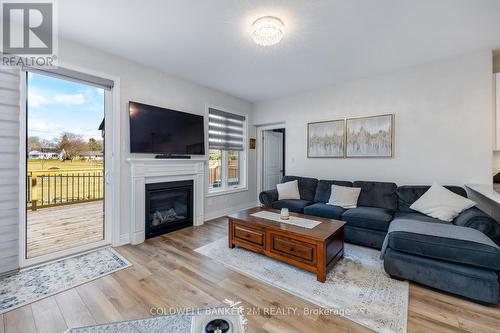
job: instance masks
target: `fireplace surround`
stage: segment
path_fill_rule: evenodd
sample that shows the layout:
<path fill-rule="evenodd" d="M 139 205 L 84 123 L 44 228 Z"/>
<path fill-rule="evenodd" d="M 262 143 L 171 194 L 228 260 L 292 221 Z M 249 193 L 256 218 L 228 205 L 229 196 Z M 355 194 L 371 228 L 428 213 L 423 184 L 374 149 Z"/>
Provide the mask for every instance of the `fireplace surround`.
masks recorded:
<path fill-rule="evenodd" d="M 139 244 L 144 242 L 146 234 L 145 222 L 146 210 L 145 190 L 147 185 L 157 183 L 182 181 L 191 180 L 193 183 L 193 214 L 192 221 L 194 226 L 202 225 L 204 220 L 205 170 L 204 172 L 205 161 L 202 159 L 182 159 L 174 160 L 154 159 L 154 157 L 144 158 L 134 156 L 126 160 L 130 166 L 130 190 L 128 194 L 129 199 L 129 238 L 131 244 Z"/>

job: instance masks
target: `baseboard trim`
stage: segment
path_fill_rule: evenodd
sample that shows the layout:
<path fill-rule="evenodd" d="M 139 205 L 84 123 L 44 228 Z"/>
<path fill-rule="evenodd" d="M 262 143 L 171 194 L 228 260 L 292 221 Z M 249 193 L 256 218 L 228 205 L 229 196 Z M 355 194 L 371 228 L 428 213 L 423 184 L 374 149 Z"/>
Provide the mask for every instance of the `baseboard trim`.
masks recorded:
<path fill-rule="evenodd" d="M 234 213 L 238 211 L 253 208 L 258 206 L 260 204 L 253 202 L 243 204 L 215 211 L 207 212 L 205 212 L 205 221 L 207 221 L 221 217 L 230 214 Z"/>
<path fill-rule="evenodd" d="M 130 236 L 127 232 L 127 234 L 124 234 L 120 235 L 118 244 L 115 246 L 120 246 L 125 245 L 130 243 Z"/>
<path fill-rule="evenodd" d="M 16 268 L 16 269 L 11 270 L 0 273 L 0 278 L 5 278 L 18 273 L 20 270 L 20 268 Z"/>

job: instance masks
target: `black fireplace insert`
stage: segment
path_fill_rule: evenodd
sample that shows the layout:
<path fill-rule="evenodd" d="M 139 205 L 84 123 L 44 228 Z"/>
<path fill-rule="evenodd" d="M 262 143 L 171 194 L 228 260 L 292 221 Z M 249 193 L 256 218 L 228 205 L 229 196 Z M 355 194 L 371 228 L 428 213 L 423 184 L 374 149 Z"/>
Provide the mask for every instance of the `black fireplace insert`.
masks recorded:
<path fill-rule="evenodd" d="M 146 191 L 145 200 L 146 198 L 145 235 L 146 239 L 161 235 L 166 233 L 193 225 L 193 180 L 181 181 L 146 184 Z"/>

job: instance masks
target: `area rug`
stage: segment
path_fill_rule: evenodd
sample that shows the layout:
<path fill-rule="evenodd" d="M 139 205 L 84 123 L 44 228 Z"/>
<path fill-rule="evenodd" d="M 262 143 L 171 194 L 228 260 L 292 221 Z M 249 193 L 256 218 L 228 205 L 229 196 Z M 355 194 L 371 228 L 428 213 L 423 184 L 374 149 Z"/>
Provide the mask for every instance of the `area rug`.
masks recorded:
<path fill-rule="evenodd" d="M 378 332 L 396 333 L 407 332 L 407 319 L 409 286 L 408 282 L 391 279 L 383 270 L 383 261 L 379 259 L 380 252 L 375 250 L 350 244 L 345 244 L 345 256 L 329 270 L 325 284 L 318 282 L 315 274 L 306 271 L 267 257 L 239 248 L 229 249 L 227 245 L 227 239 L 223 238 L 195 250 L 195 251 L 220 262 L 230 268 L 295 295 L 330 311 L 328 313 L 340 315 Z"/>
<path fill-rule="evenodd" d="M 86 327 L 74 328 L 68 330 L 64 333 L 191 333 L 191 323 L 192 317 L 188 315 L 174 315 L 168 316 L 156 317 L 111 323 L 107 324 L 95 325 Z"/>
<path fill-rule="evenodd" d="M 68 329 L 65 333 L 181 333 L 204 332 L 203 326 L 210 321 L 217 318 L 225 319 L 233 325 L 233 331 L 236 333 L 241 333 L 245 331 L 247 326 L 247 320 L 244 315 L 244 311 L 239 302 L 235 303 L 229 300 L 225 300 L 224 303 L 229 304 L 234 304 L 229 307 L 223 307 L 203 309 L 181 309 L 181 313 L 140 319 L 115 322 Z"/>
<path fill-rule="evenodd" d="M 125 268 L 132 265 L 114 250 L 110 248 L 103 248 L 94 251 L 59 260 L 39 266 L 23 270 L 13 275 L 0 279 L 0 314 L 7 312 L 14 309 L 36 301 L 109 274 Z"/>

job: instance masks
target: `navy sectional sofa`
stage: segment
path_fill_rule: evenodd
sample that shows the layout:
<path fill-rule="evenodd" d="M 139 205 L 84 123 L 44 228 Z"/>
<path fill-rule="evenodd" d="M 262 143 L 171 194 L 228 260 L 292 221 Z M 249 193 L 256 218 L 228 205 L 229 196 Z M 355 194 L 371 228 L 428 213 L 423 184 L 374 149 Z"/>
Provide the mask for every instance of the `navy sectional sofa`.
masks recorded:
<path fill-rule="evenodd" d="M 278 190 L 263 191 L 259 196 L 263 207 L 279 209 L 286 207 L 291 211 L 345 221 L 345 242 L 381 249 L 389 229 L 403 222 L 414 221 L 429 230 L 430 235 L 399 229 L 389 233 L 384 251 L 384 267 L 387 273 L 395 278 L 410 280 L 435 288 L 460 295 L 479 302 L 495 304 L 500 300 L 499 272 L 500 268 L 500 224 L 476 207 L 466 210 L 456 217 L 452 224 L 428 216 L 412 210 L 410 206 L 428 190 L 430 186 L 398 186 L 394 183 L 385 182 L 320 180 L 304 177 L 284 176 L 282 182 L 298 180 L 300 200 L 278 200 Z M 357 208 L 347 209 L 337 206 L 327 205 L 331 192 L 331 184 L 361 188 Z M 446 186 L 450 191 L 467 198 L 466 192 L 462 187 Z M 440 236 L 438 232 L 443 224 L 452 229 L 454 236 L 446 235 Z M 472 238 L 462 237 L 468 231 L 473 233 Z M 462 227 L 473 228 L 473 232 Z"/>

